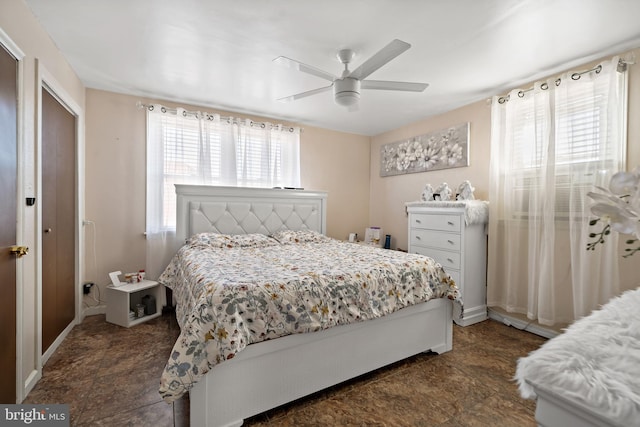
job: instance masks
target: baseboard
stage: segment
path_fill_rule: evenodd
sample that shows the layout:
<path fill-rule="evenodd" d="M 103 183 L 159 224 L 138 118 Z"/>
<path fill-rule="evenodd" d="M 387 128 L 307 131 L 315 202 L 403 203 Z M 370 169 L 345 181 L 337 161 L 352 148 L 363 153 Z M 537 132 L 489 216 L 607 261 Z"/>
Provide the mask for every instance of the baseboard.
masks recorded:
<path fill-rule="evenodd" d="M 488 311 L 489 318 L 500 322 L 508 326 L 512 326 L 518 329 L 526 331 L 549 339 L 550 339 L 560 334 L 557 331 L 546 328 L 538 324 L 525 321 L 509 315 L 498 312 L 489 308 Z"/>
<path fill-rule="evenodd" d="M 59 346 L 64 340 L 71 331 L 78 321 L 78 319 L 74 319 L 61 333 L 54 341 L 49 347 L 42 355 L 41 362 L 42 366 L 44 366 L 48 360 L 54 353 Z"/>
<path fill-rule="evenodd" d="M 98 306 L 93 306 L 85 308 L 83 311 L 83 318 L 87 316 L 97 315 L 102 314 L 106 314 L 106 305 L 96 305 Z"/>
<path fill-rule="evenodd" d="M 23 392 L 23 399 L 21 400 L 24 400 L 35 386 L 42 376 L 42 372 L 37 370 L 33 370 L 27 377 L 27 378 L 24 385 Z"/>
<path fill-rule="evenodd" d="M 479 306 L 468 309 L 466 306 L 464 309 L 464 314 L 461 319 L 454 314 L 454 322 L 458 325 L 463 327 L 467 326 L 487 320 L 487 309 L 486 305 L 482 305 L 484 306 Z"/>

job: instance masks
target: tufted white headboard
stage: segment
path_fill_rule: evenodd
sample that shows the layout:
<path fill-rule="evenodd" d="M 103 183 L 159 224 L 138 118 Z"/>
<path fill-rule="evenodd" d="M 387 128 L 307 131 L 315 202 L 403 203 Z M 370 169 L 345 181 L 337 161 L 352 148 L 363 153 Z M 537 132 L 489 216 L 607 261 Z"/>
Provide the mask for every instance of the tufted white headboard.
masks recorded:
<path fill-rule="evenodd" d="M 175 185 L 177 197 L 177 215 L 176 234 L 179 242 L 183 242 L 191 235 L 202 232 L 216 232 L 226 234 L 240 234 L 255 233 L 270 234 L 282 229 L 300 230 L 308 228 L 326 235 L 326 214 L 327 192 L 317 191 L 234 187 L 187 185 Z"/>

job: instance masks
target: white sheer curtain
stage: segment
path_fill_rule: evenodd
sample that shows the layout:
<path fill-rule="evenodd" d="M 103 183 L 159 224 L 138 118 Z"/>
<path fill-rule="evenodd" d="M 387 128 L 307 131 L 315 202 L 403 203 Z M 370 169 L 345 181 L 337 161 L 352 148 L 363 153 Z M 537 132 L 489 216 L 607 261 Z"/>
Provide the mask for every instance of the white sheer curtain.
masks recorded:
<path fill-rule="evenodd" d="M 612 174 L 624 168 L 626 100 L 626 73 L 618 71 L 618 57 L 587 73 L 567 73 L 559 78 L 536 83 L 531 91 L 513 90 L 506 99 L 493 98 L 491 135 L 489 253 L 487 303 L 510 312 L 522 313 L 542 324 L 568 323 L 588 313 L 618 293 L 619 282 L 618 269 L 617 236 L 612 235 L 595 251 L 585 250 L 589 239 L 590 199 L 585 195 L 596 185 L 607 186 Z"/>
<path fill-rule="evenodd" d="M 249 120 L 240 121 L 231 117 L 223 118 L 218 115 L 187 111 L 183 109 L 169 109 L 159 105 L 147 106 L 147 209 L 146 236 L 147 240 L 146 269 L 149 277 L 156 278 L 160 275 L 181 243 L 175 240 L 176 209 L 175 184 L 190 184 L 263 187 L 300 187 L 300 174 L 299 157 L 300 129 L 265 123 L 256 123 Z"/>
<path fill-rule="evenodd" d="M 287 128 L 280 125 L 273 125 L 269 123 L 255 123 L 249 120 L 245 120 L 235 126 L 234 139 L 236 145 L 237 161 L 237 185 L 253 187 L 300 187 L 299 144 L 300 132 L 299 128 Z"/>

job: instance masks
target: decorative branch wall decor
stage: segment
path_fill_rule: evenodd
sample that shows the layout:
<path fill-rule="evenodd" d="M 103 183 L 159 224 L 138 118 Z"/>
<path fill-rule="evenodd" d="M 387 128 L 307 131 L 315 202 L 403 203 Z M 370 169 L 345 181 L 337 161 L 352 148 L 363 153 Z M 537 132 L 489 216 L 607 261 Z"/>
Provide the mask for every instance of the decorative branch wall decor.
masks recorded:
<path fill-rule="evenodd" d="M 405 140 L 382 145 L 380 154 L 381 162 L 380 177 L 389 176 L 467 166 L 469 165 L 468 153 L 469 149 L 469 122 L 453 126 L 447 129 L 441 130 L 410 138 Z"/>

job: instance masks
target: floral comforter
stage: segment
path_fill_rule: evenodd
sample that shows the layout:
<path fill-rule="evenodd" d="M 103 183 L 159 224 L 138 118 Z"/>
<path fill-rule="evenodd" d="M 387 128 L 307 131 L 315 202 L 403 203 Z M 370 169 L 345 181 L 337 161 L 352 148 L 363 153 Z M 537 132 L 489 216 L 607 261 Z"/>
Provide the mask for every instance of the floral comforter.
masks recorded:
<path fill-rule="evenodd" d="M 158 280 L 172 289 L 177 303 L 177 316 L 181 331 L 161 378 L 160 393 L 165 401 L 172 402 L 184 394 L 215 365 L 232 358 L 249 344 L 297 333 L 313 332 L 344 324 L 380 317 L 408 306 L 435 298 L 447 298 L 459 301 L 459 290 L 439 264 L 427 257 L 337 241 L 313 232 L 283 231 L 271 237 L 260 235 L 229 236 L 209 233 L 194 236 L 179 251 Z"/>

